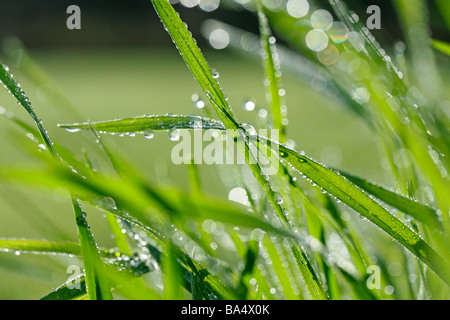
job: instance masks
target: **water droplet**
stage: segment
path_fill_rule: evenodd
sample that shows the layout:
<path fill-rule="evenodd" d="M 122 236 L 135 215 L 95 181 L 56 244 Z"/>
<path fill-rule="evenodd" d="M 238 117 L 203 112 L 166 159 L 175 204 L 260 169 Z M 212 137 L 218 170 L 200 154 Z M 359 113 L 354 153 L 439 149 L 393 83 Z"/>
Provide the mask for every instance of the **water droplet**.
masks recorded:
<path fill-rule="evenodd" d="M 285 158 L 287 158 L 289 155 L 287 152 L 281 151 L 279 153 L 280 157 Z"/>
<path fill-rule="evenodd" d="M 194 103 L 194 105 L 195 107 L 199 109 L 203 109 L 205 106 L 205 102 L 201 100 L 197 101 Z"/>
<path fill-rule="evenodd" d="M 261 109 L 258 111 L 258 115 L 259 117 L 265 119 L 263 118 L 267 118 L 268 114 L 268 111 L 265 109 Z"/>
<path fill-rule="evenodd" d="M 248 135 L 252 136 L 256 134 L 256 130 L 255 129 L 251 124 L 247 123 L 243 123 L 241 126 L 245 131 Z"/>
<path fill-rule="evenodd" d="M 178 129 L 173 129 L 169 131 L 169 139 L 172 141 L 178 141 L 180 137 L 180 130 Z"/>
<path fill-rule="evenodd" d="M 286 7 L 288 14 L 295 18 L 301 18 L 307 15 L 309 10 L 309 4 L 307 0 L 289 0 L 286 5 Z"/>
<path fill-rule="evenodd" d="M 250 204 L 248 200 L 248 195 L 245 189 L 244 189 L 240 187 L 236 187 L 229 192 L 228 199 L 235 202 L 240 203 L 244 205 L 249 206 Z"/>
<path fill-rule="evenodd" d="M 322 30 L 318 29 L 314 29 L 309 32 L 306 37 L 306 43 L 309 49 L 313 50 L 314 51 L 319 52 L 323 50 L 328 46 L 329 38 L 327 34 Z"/>
<path fill-rule="evenodd" d="M 212 31 L 209 35 L 209 41 L 211 45 L 214 49 L 220 50 L 224 49 L 229 45 L 230 41 L 230 37 L 229 33 L 225 30 L 221 28 L 216 28 L 216 29 Z"/>
<path fill-rule="evenodd" d="M 278 193 L 275 193 L 275 200 L 277 204 L 282 204 L 284 200 L 282 195 Z"/>
<path fill-rule="evenodd" d="M 327 31 L 329 36 L 334 43 L 339 44 L 344 42 L 347 40 L 349 31 L 346 25 L 342 22 L 334 22 L 331 28 Z"/>
<path fill-rule="evenodd" d="M 350 19 L 352 23 L 356 23 L 359 22 L 359 16 L 353 11 L 352 10 L 349 14 L 349 19 Z"/>
<path fill-rule="evenodd" d="M 333 23 L 333 18 L 331 14 L 328 11 L 324 10 L 316 10 L 311 16 L 311 23 L 312 25 L 315 29 L 319 29 L 325 31 L 331 28 Z"/>
<path fill-rule="evenodd" d="M 353 98 L 359 103 L 364 104 L 362 103 L 367 103 L 370 99 L 371 95 L 368 89 L 364 87 L 363 87 L 356 89 L 353 93 Z"/>
<path fill-rule="evenodd" d="M 73 128 L 67 127 L 69 128 L 64 128 L 67 132 L 72 133 L 81 131 L 81 129 L 79 128 Z"/>
<path fill-rule="evenodd" d="M 287 142 L 286 140 L 286 146 L 291 149 L 294 149 L 296 145 L 295 141 L 291 139 L 290 138 Z"/>
<path fill-rule="evenodd" d="M 194 93 L 191 97 L 191 99 L 194 103 L 195 102 L 199 101 L 199 97 L 200 98 L 198 94 Z"/>
<path fill-rule="evenodd" d="M 154 136 L 154 132 L 150 130 L 145 130 L 144 133 L 144 138 L 148 139 L 152 139 Z"/>
<path fill-rule="evenodd" d="M 249 101 L 244 102 L 243 106 L 244 110 L 249 111 L 253 111 L 255 109 L 256 105 L 253 101 L 249 100 Z"/>
<path fill-rule="evenodd" d="M 215 70 L 212 70 L 211 75 L 214 79 L 218 79 L 220 77 L 219 73 Z"/>

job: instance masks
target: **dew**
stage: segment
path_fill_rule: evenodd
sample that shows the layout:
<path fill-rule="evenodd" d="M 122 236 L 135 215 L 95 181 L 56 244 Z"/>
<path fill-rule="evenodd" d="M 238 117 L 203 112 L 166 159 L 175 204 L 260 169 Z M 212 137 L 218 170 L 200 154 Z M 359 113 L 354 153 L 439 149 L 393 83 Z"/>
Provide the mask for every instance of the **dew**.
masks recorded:
<path fill-rule="evenodd" d="M 384 288 L 384 292 L 388 295 L 392 295 L 393 294 L 395 289 L 391 286 L 389 285 Z"/>
<path fill-rule="evenodd" d="M 277 204 L 282 204 L 284 201 L 283 196 L 281 194 L 277 193 L 275 193 L 274 196 L 275 200 Z"/>
<path fill-rule="evenodd" d="M 348 39 L 355 49 L 359 52 L 363 50 L 365 45 L 365 39 L 363 35 L 358 32 L 353 31 L 348 33 Z"/>
<path fill-rule="evenodd" d="M 314 76 L 311 80 L 310 83 L 311 86 L 314 90 L 318 91 L 322 91 L 326 89 L 327 85 L 327 81 L 325 80 L 321 77 Z"/>
<path fill-rule="evenodd" d="M 371 96 L 369 91 L 368 89 L 364 87 L 361 87 L 354 90 L 353 95 L 354 100 L 361 104 L 366 103 L 369 101 Z"/>
<path fill-rule="evenodd" d="M 245 102 L 244 102 L 243 106 L 244 110 L 248 111 L 252 111 L 254 110 L 256 106 L 255 102 L 254 102 L 250 100 Z"/>
<path fill-rule="evenodd" d="M 398 55 L 403 55 L 406 49 L 406 45 L 403 41 L 399 41 L 395 43 L 394 48 L 397 56 Z"/>
<path fill-rule="evenodd" d="M 200 97 L 199 94 L 195 93 L 193 95 L 192 93 L 191 99 L 194 103 L 195 102 L 199 101 Z"/>
<path fill-rule="evenodd" d="M 248 200 L 248 196 L 246 190 L 240 187 L 235 187 L 237 188 L 233 188 L 229 193 L 228 198 L 231 202 L 232 201 L 245 205 L 249 206 L 250 204 Z"/>
<path fill-rule="evenodd" d="M 296 142 L 294 140 L 290 139 L 285 142 L 287 143 L 285 143 L 288 148 L 293 149 L 295 148 L 296 144 Z"/>
<path fill-rule="evenodd" d="M 199 0 L 180 0 L 180 3 L 184 6 L 188 8 L 192 8 L 199 4 Z"/>
<path fill-rule="evenodd" d="M 147 139 L 152 139 L 154 136 L 154 132 L 151 130 L 145 130 L 143 134 L 144 134 L 144 138 Z"/>
<path fill-rule="evenodd" d="M 212 78 L 217 79 L 220 77 L 219 73 L 215 70 L 213 69 L 211 72 L 211 74 Z"/>
<path fill-rule="evenodd" d="M 187 117 L 187 119 L 191 122 L 193 130 L 194 129 L 201 129 L 203 126 L 202 119 L 199 115 L 193 114 L 189 114 Z"/>
<path fill-rule="evenodd" d="M 312 26 L 316 29 L 319 29 L 325 31 L 331 28 L 333 24 L 333 18 L 331 14 L 328 11 L 324 10 L 316 10 L 311 16 L 311 22 Z"/>
<path fill-rule="evenodd" d="M 267 118 L 268 114 L 268 111 L 265 109 L 261 109 L 258 111 L 258 115 L 259 117 L 264 119 Z"/>
<path fill-rule="evenodd" d="M 356 23 L 360 21 L 358 20 L 360 20 L 358 15 L 353 11 L 349 12 L 349 18 L 352 23 Z"/>
<path fill-rule="evenodd" d="M 169 131 L 169 139 L 172 141 L 178 141 L 180 138 L 180 130 L 178 129 L 173 129 Z"/>
<path fill-rule="evenodd" d="M 319 52 L 318 53 L 317 55 L 320 62 L 325 65 L 328 66 L 335 64 L 338 60 L 339 56 L 339 50 L 333 45 L 329 45 L 327 48 Z"/>
<path fill-rule="evenodd" d="M 401 264 L 397 262 L 392 262 L 394 263 L 389 264 L 388 269 L 389 274 L 396 277 L 400 276 L 402 273 L 403 269 Z"/>
<path fill-rule="evenodd" d="M 295 18 L 301 18 L 307 15 L 309 11 L 309 4 L 307 0 L 289 0 L 286 5 L 286 8 L 289 15 Z"/>
<path fill-rule="evenodd" d="M 254 136 L 256 134 L 256 130 L 255 129 L 251 124 L 247 123 L 243 123 L 241 126 L 243 130 L 244 129 L 246 133 L 247 134 L 251 136 Z"/>
<path fill-rule="evenodd" d="M 309 31 L 306 37 L 306 43 L 309 49 L 310 49 L 317 52 L 324 50 L 328 45 L 329 39 L 327 35 L 324 31 L 317 29 L 316 29 Z"/>
<path fill-rule="evenodd" d="M 205 102 L 201 100 L 197 101 L 194 104 L 194 106 L 198 109 L 203 109 L 205 106 Z"/>
<path fill-rule="evenodd" d="M 334 22 L 331 27 L 327 32 L 330 38 L 334 43 L 339 44 L 344 42 L 347 40 L 349 31 L 346 25 L 342 22 Z"/>
<path fill-rule="evenodd" d="M 402 148 L 401 147 L 394 155 L 394 163 L 398 168 L 405 169 L 411 167 L 414 161 L 414 158 L 412 154 L 408 149 Z"/>
<path fill-rule="evenodd" d="M 263 238 L 265 234 L 266 233 L 262 230 L 257 228 L 253 230 L 251 234 L 251 238 L 256 241 L 261 241 Z"/>
<path fill-rule="evenodd" d="M 203 10 L 207 12 L 211 12 L 215 10 L 219 7 L 220 4 L 220 0 L 200 0 L 199 5 L 199 7 Z"/>
<path fill-rule="evenodd" d="M 80 128 L 66 127 L 68 128 L 64 128 L 67 132 L 71 133 L 80 132 L 81 130 Z"/>

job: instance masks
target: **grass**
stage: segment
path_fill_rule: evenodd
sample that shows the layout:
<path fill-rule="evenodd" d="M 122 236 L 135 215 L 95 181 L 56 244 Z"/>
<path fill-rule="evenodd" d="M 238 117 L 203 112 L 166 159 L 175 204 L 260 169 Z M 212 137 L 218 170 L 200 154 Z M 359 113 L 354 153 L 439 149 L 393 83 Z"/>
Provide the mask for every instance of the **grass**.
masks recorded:
<path fill-rule="evenodd" d="M 448 299 L 450 282 L 448 240 L 450 204 L 447 194 L 449 189 L 449 120 L 443 93 L 439 89 L 446 78 L 439 79 L 431 45 L 445 52 L 447 44 L 429 39 L 425 31 L 422 40 L 406 46 L 412 53 L 397 49 L 392 59 L 369 32 L 351 14 L 343 2 L 331 1 L 329 7 L 345 32 L 335 39 L 332 30 L 318 32 L 310 23 L 311 12 L 299 21 L 284 10 L 271 10 L 258 2 L 249 2 L 245 9 L 257 12 L 261 38 L 223 24 L 210 22 L 210 32 L 219 25 L 228 33 L 231 48 L 262 62 L 267 116 L 259 117 L 254 127 L 280 129 L 279 142 L 257 134 L 250 124 L 240 121 L 219 81 L 225 76 L 212 69 L 189 31 L 170 3 L 164 0 L 152 0 L 152 4 L 203 94 L 199 97 L 205 104 L 202 116 L 161 114 L 136 117 L 127 115 L 120 119 L 58 125 L 74 135 L 83 135 L 98 149 L 81 152 L 69 149 L 50 135 L 19 84 L 14 79 L 4 63 L 0 70 L 0 80 L 34 122 L 36 129 L 7 110 L 2 112 L 6 120 L 16 127 L 15 146 L 29 154 L 33 164 L 8 164 L 0 169 L 2 183 L 60 192 L 71 200 L 72 220 L 77 227 L 80 243 L 36 239 L 1 238 L 0 246 L 4 251 L 24 254 L 79 257 L 85 269 L 74 279 L 69 279 L 43 297 L 47 299 L 307 299 Z M 346 111 L 362 121 L 375 137 L 389 171 L 389 185 L 380 185 L 358 175 L 351 166 L 343 171 L 315 160 L 295 146 L 288 128 L 297 124 L 297 117 L 288 116 L 286 104 L 295 103 L 301 111 L 302 101 L 288 101 L 283 84 L 281 70 L 287 71 L 329 94 L 329 99 L 347 107 Z M 176 130 L 227 132 L 244 156 L 247 166 L 217 165 L 216 169 L 225 190 L 238 190 L 247 200 L 236 203 L 207 191 L 202 178 L 203 165 L 187 165 L 187 188 L 141 171 L 119 148 L 112 148 L 103 134 L 126 135 L 129 141 L 152 137 L 166 130 L 172 136 Z M 108 227 L 114 239 L 107 248 L 99 246 L 88 222 L 92 213 L 104 213 L 103 228 Z M 53 83 L 47 97 L 65 117 L 81 119 L 78 111 Z M 35 86 L 52 83 L 49 77 L 29 55 L 21 70 Z M 423 14 L 413 15 L 403 1 L 395 1 L 404 30 L 427 19 Z M 329 43 L 323 51 L 315 52 L 307 39 L 312 33 L 325 35 Z M 258 153 L 265 153 L 269 162 L 280 167 L 275 175 L 265 176 Z M 432 53 L 411 65 L 406 59 L 419 49 Z M 289 48 L 275 43 L 271 29 L 284 39 Z M 251 52 L 243 41 L 233 41 L 243 37 L 253 41 L 256 49 Z M 17 43 L 10 44 L 9 53 L 25 50 Z M 416 75 L 430 71 L 427 82 Z M 109 104 L 108 96 L 99 98 L 99 104 Z M 169 87 L 167 97 L 173 96 L 176 89 Z M 320 135 L 313 126 L 308 135 Z M 101 88 L 94 83 L 90 89 L 95 92 Z M 56 260 L 65 267 L 70 261 Z M 298 68 L 299 61 L 308 67 Z"/>

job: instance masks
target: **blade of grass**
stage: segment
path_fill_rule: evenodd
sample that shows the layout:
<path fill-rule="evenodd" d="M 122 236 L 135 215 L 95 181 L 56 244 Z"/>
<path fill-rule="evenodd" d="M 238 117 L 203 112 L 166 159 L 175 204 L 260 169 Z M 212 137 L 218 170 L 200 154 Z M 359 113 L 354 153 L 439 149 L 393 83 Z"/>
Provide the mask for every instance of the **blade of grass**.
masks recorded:
<path fill-rule="evenodd" d="M 112 294 L 102 274 L 102 264 L 96 244 L 81 208 L 77 200 L 72 197 L 72 201 L 79 233 L 81 250 L 86 270 L 86 280 L 89 299 L 112 299 Z M 53 143 L 42 125 L 42 121 L 37 116 L 34 111 L 28 98 L 17 82 L 14 79 L 8 68 L 4 64 L 0 64 L 0 80 L 9 91 L 29 114 L 37 126 L 46 147 L 49 152 L 56 158 L 61 160 L 54 148 Z"/>
<path fill-rule="evenodd" d="M 438 215 L 435 209 L 419 202 L 415 201 L 379 185 L 344 172 L 340 171 L 340 174 L 345 177 L 354 184 L 370 194 L 381 200 L 387 204 L 399 210 L 423 223 L 428 225 L 433 228 L 443 230 L 443 225 L 439 222 Z"/>
<path fill-rule="evenodd" d="M 309 169 L 307 165 L 299 166 L 300 163 L 308 163 L 307 158 L 297 154 L 280 145 L 281 154 L 286 156 L 285 161 L 290 152 L 299 161 L 289 163 L 306 175 L 312 180 L 331 194 L 359 212 L 387 232 L 405 246 L 427 264 L 443 278 L 445 279 L 445 273 L 442 269 L 444 263 L 441 259 L 420 237 L 356 187 L 337 173 L 326 168 L 313 161 L 309 163 L 313 164 Z M 410 213 L 412 209 L 419 210 L 414 212 L 414 216 L 427 220 L 434 214 L 426 207 L 411 200 L 394 193 L 378 188 L 363 180 L 359 179 L 359 184 L 364 184 L 365 188 L 374 193 L 389 204 L 400 209 Z M 105 125 L 103 129 L 108 130 L 108 126 Z M 309 171 L 308 175 L 305 171 Z M 346 194 L 350 191 L 350 195 Z M 219 126 L 215 129 L 220 129 Z"/>
<path fill-rule="evenodd" d="M 179 265 L 173 246 L 170 242 L 166 248 L 166 254 L 164 259 L 162 263 L 164 275 L 164 299 L 169 300 L 182 300 L 184 296 L 183 295 L 182 288 L 180 284 L 183 282 L 183 277 L 182 270 Z"/>
<path fill-rule="evenodd" d="M 5 87 L 16 99 L 20 104 L 27 112 L 31 117 L 37 126 L 46 147 L 50 152 L 56 155 L 56 152 L 53 147 L 53 144 L 48 135 L 46 131 L 42 125 L 42 121 L 38 118 L 34 111 L 28 98 L 17 82 L 13 78 L 12 74 L 9 72 L 9 68 L 5 65 L 0 62 L 0 81 Z"/>
<path fill-rule="evenodd" d="M 448 284 L 450 284 L 450 274 L 447 268 L 447 262 L 434 250 L 417 234 L 373 200 L 366 194 L 342 176 L 309 158 L 280 145 L 280 156 L 288 163 L 315 183 L 324 190 L 344 203 L 374 223 L 390 235 L 408 249 L 427 265 Z"/>
<path fill-rule="evenodd" d="M 83 261 L 85 269 L 86 285 L 88 296 L 90 300 L 111 300 L 112 296 L 111 291 L 104 274 L 104 268 L 98 250 L 97 245 L 90 230 L 90 228 L 86 220 L 86 215 L 82 210 L 80 204 L 74 199 L 72 203 L 75 213 L 80 240 L 81 252 L 83 257 Z"/>
<path fill-rule="evenodd" d="M 214 119 L 195 117 L 172 115 L 161 116 L 159 115 L 154 115 L 152 116 L 144 116 L 132 118 L 119 119 L 110 121 L 92 122 L 73 124 L 60 124 L 58 126 L 71 132 L 75 132 L 81 130 L 90 130 L 91 125 L 95 131 L 102 133 L 126 133 L 130 132 L 140 134 L 154 130 L 163 130 L 167 131 L 172 129 L 179 128 L 194 129 L 200 126 L 205 129 L 225 129 L 221 122 Z"/>
<path fill-rule="evenodd" d="M 86 283 L 84 273 L 77 278 L 77 279 L 70 280 L 58 287 L 54 289 L 49 293 L 39 300 L 79 300 L 87 298 Z M 76 287 L 74 284 L 74 280 L 76 281 Z"/>
<path fill-rule="evenodd" d="M 334 170 L 352 182 L 352 183 L 386 203 L 418 220 L 435 228 L 443 229 L 439 220 L 435 209 L 380 186 L 350 174 L 338 170 Z M 105 133 L 133 132 L 134 133 L 143 132 L 147 130 L 159 131 L 163 131 L 171 129 L 194 129 L 195 127 L 188 116 L 156 116 L 146 117 L 129 118 L 121 120 L 104 121 L 91 123 L 92 127 Z M 199 118 L 204 125 L 203 129 L 207 129 L 226 130 L 220 122 L 206 118 Z M 88 130 L 88 123 L 74 124 L 59 125 L 70 130 Z M 135 126 L 135 118 L 139 122 L 139 126 Z M 263 138 L 256 136 L 257 139 Z"/>
<path fill-rule="evenodd" d="M 119 219 L 113 214 L 107 211 L 104 211 L 110 228 L 116 244 L 119 249 L 119 251 L 123 254 L 131 256 L 132 252 L 128 244 L 127 239 L 125 235 L 122 231 L 121 223 Z M 85 154 L 86 161 L 87 165 L 91 170 L 95 170 L 95 169 L 87 154 Z M 108 200 L 114 201 L 112 198 Z"/>

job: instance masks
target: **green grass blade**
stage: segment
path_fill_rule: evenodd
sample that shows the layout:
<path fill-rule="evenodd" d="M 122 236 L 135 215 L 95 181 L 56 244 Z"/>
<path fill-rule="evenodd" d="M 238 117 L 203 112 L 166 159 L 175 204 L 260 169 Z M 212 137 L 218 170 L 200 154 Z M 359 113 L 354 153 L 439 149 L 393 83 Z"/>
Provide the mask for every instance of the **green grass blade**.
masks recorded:
<path fill-rule="evenodd" d="M 433 39 L 432 41 L 432 45 L 434 48 L 447 55 L 450 56 L 450 44 L 446 42 L 438 40 Z"/>
<path fill-rule="evenodd" d="M 415 201 L 406 197 L 370 182 L 347 173 L 339 172 L 356 185 L 386 203 L 394 207 L 416 219 L 435 228 L 442 228 L 435 209 Z M 102 132 L 114 133 L 129 132 L 137 133 L 149 130 L 158 131 L 163 131 L 173 129 L 192 129 L 197 128 L 191 120 L 189 116 L 152 116 L 150 117 L 145 117 L 129 118 L 121 120 L 105 121 L 90 124 L 93 128 Z M 221 123 L 215 120 L 201 117 L 202 129 L 212 129 L 223 130 L 225 129 Z M 89 123 L 80 124 L 62 125 L 60 126 L 71 130 L 89 130 Z"/>
<path fill-rule="evenodd" d="M 72 130 L 87 130 L 91 127 L 100 132 L 116 133 L 123 132 L 131 132 L 135 133 L 142 132 L 149 130 L 155 131 L 173 129 L 190 129 L 194 128 L 193 124 L 189 117 L 181 116 L 170 117 L 162 116 L 152 116 L 110 121 L 105 121 L 97 123 L 90 123 L 67 125 L 62 125 L 62 127 Z M 279 234 L 279 230 L 274 229 L 272 226 L 254 217 L 247 215 L 235 214 L 231 212 L 224 214 L 220 213 L 216 204 L 213 202 L 211 207 L 203 212 L 201 219 L 211 219 L 222 222 L 253 228 L 258 228 L 272 233 Z M 306 255 L 300 249 L 293 246 L 293 253 L 305 277 L 313 297 L 317 299 L 323 299 L 325 294 L 317 277 Z M 271 203 L 286 226 L 286 222 L 283 211 L 275 199 L 274 194 L 261 174 L 255 174 L 258 180 L 268 196 Z M 226 128 L 218 122 L 205 118 L 201 118 L 202 123 L 209 124 L 202 129 L 211 129 L 223 130 Z M 205 199 L 196 203 L 198 207 L 205 208 L 209 202 Z M 135 125 L 135 119 L 138 119 L 138 126 Z M 289 236 L 289 233 L 283 231 L 285 236 Z M 255 171 L 260 170 L 259 168 L 254 168 Z"/>
<path fill-rule="evenodd" d="M 100 133 L 131 133 L 142 134 L 149 133 L 152 131 L 165 131 L 177 128 L 191 129 L 195 129 L 200 127 L 204 129 L 224 129 L 224 127 L 220 121 L 207 118 L 202 118 L 194 116 L 190 116 L 168 115 L 164 116 L 156 115 L 151 116 L 145 116 L 107 121 L 73 124 L 61 124 L 58 126 L 71 132 L 75 132 L 81 130 L 90 130 L 91 126 L 96 131 Z"/>
<path fill-rule="evenodd" d="M 70 280 L 58 287 L 54 289 L 39 300 L 77 300 L 86 299 L 87 297 L 86 284 L 85 277 L 86 276 L 82 275 L 77 278 L 79 279 Z"/>
<path fill-rule="evenodd" d="M 31 117 L 36 124 L 46 147 L 49 151 L 56 155 L 56 152 L 53 147 L 53 144 L 48 135 L 46 131 L 42 125 L 42 121 L 38 118 L 34 111 L 28 98 L 18 83 L 14 80 L 12 75 L 9 71 L 8 67 L 0 62 L 0 81 L 11 94 L 15 97 L 18 102 L 27 112 Z"/>
<path fill-rule="evenodd" d="M 78 244 L 69 242 L 58 242 L 39 240 L 13 239 L 0 239 L 0 251 L 14 252 L 25 253 L 48 254 L 80 255 L 80 247 Z"/>
<path fill-rule="evenodd" d="M 427 265 L 448 284 L 450 284 L 450 274 L 447 268 L 447 262 L 418 235 L 362 191 L 342 176 L 311 159 L 285 147 L 280 144 L 280 156 L 288 163 L 324 190 L 344 203 L 374 223 L 390 235 L 408 249 Z"/>
<path fill-rule="evenodd" d="M 169 243 L 166 249 L 166 254 L 162 262 L 162 266 L 164 274 L 164 299 L 169 300 L 182 300 L 184 296 L 183 295 L 181 284 L 184 281 L 182 271 L 176 256 L 173 244 Z"/>
<path fill-rule="evenodd" d="M 75 213 L 79 236 L 80 240 L 81 252 L 85 269 L 86 284 L 88 296 L 90 300 L 111 300 L 112 296 L 111 291 L 104 274 L 104 270 L 97 246 L 89 227 L 88 223 L 87 223 L 85 214 L 82 210 L 81 207 L 77 201 L 73 200 L 73 206 Z"/>
<path fill-rule="evenodd" d="M 283 104 L 281 90 L 281 72 L 277 49 L 274 41 L 275 39 L 271 34 L 271 33 L 268 21 L 263 11 L 261 0 L 256 0 L 257 8 L 257 12 L 260 30 L 261 45 L 263 50 L 262 53 L 263 63 L 265 72 L 266 100 L 271 107 L 272 119 L 274 128 L 280 130 L 280 141 L 283 142 L 286 128 L 283 123 L 282 108 Z"/>
<path fill-rule="evenodd" d="M 209 101 L 214 108 L 225 125 L 235 122 L 234 117 L 231 112 L 231 109 L 224 94 L 221 89 L 217 80 L 217 76 L 209 66 L 191 34 L 169 2 L 162 0 L 152 0 L 153 5 L 162 22 L 172 38 L 178 50 L 197 81 L 206 95 Z"/>
<path fill-rule="evenodd" d="M 120 252 L 123 254 L 131 256 L 132 252 L 128 244 L 126 236 L 122 231 L 121 223 L 119 219 L 113 214 L 105 210 L 106 217 L 113 236 L 116 244 Z M 95 169 L 87 154 L 85 154 L 86 162 L 88 168 L 95 171 Z M 112 199 L 108 198 L 109 201 L 115 201 Z"/>

